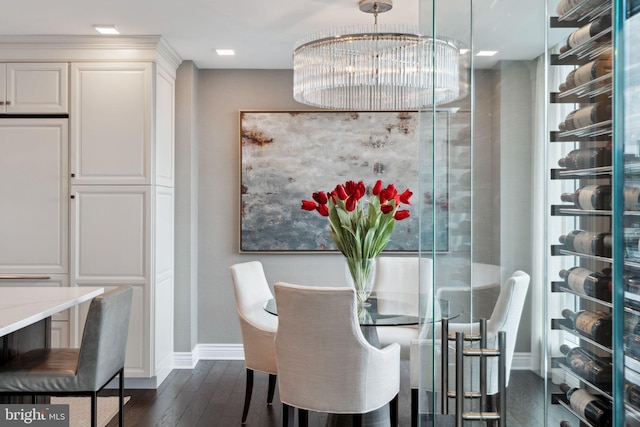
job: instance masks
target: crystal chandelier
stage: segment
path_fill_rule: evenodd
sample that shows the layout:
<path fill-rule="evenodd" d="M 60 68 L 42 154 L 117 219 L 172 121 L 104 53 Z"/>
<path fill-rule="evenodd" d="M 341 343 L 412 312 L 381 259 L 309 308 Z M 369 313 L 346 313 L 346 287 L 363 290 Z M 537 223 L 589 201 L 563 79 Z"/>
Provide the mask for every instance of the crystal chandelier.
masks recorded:
<path fill-rule="evenodd" d="M 374 14 L 374 25 L 332 29 L 312 34 L 297 43 L 294 50 L 294 99 L 299 102 L 321 108 L 345 110 L 416 110 L 453 101 L 460 97 L 459 82 L 459 47 L 452 41 L 421 36 L 416 30 L 397 26 L 383 27 L 377 25 L 377 14 L 392 9 L 392 0 L 359 0 L 360 11 Z"/>

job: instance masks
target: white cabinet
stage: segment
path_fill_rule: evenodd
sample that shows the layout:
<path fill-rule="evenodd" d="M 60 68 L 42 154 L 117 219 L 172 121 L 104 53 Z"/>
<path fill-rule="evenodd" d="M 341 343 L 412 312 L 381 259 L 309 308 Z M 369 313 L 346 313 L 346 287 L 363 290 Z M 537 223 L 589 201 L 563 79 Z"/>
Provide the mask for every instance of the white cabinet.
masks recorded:
<path fill-rule="evenodd" d="M 72 283 L 78 285 L 98 285 L 119 284 L 144 285 L 149 281 L 151 264 L 149 260 L 151 254 L 152 212 L 152 194 L 150 186 L 72 186 L 71 233 Z"/>
<path fill-rule="evenodd" d="M 174 270 L 173 253 L 174 207 L 174 75 L 153 62 L 87 63 L 71 63 L 71 196 L 71 284 L 75 286 L 103 285 L 108 286 L 130 285 L 135 289 L 125 367 L 126 377 L 151 377 L 160 382 L 168 375 L 172 367 L 173 345 L 173 308 Z M 77 342 L 80 331 L 72 329 L 71 342 Z"/>
<path fill-rule="evenodd" d="M 68 273 L 68 132 L 67 119 L 1 119 L 0 124 L 0 198 L 3 202 L 0 206 L 0 274 L 11 274 Z"/>
<path fill-rule="evenodd" d="M 81 185 L 152 185 L 152 115 L 153 63 L 73 63 L 71 67 L 72 83 L 71 135 L 72 155 L 71 162 L 72 184 Z"/>
<path fill-rule="evenodd" d="M 68 105 L 68 63 L 14 63 L 0 64 L 0 113 L 7 114 L 65 114 L 69 112 Z"/>
<path fill-rule="evenodd" d="M 150 318 L 152 288 L 153 282 L 151 272 L 153 254 L 151 245 L 153 206 L 153 194 L 150 186 L 72 186 L 71 219 L 71 283 L 76 286 L 88 286 L 103 285 L 107 288 L 130 284 L 134 289 L 134 293 L 125 364 L 128 376 L 152 376 L 149 346 L 149 338 L 152 334 Z M 78 346 L 87 310 L 82 310 L 71 338 L 73 344 Z"/>
<path fill-rule="evenodd" d="M 0 36 L 0 163 L 0 197 L 8 203 L 0 203 L 0 274 L 22 272 L 31 274 L 44 273 L 67 275 L 68 286 L 102 285 L 107 289 L 123 285 L 133 286 L 134 292 L 125 367 L 126 378 L 139 377 L 144 387 L 160 384 L 172 369 L 174 267 L 173 254 L 175 75 L 180 59 L 161 38 L 153 36 L 113 39 L 79 36 L 25 36 L 17 43 L 12 39 L 4 42 Z M 53 321 L 52 342 L 59 344 L 79 345 L 88 305 L 83 305 Z M 13 114 L 68 114 L 68 119 L 55 127 L 51 118 L 19 119 L 25 133 L 40 133 L 46 137 L 29 138 L 29 144 L 13 137 Z"/>

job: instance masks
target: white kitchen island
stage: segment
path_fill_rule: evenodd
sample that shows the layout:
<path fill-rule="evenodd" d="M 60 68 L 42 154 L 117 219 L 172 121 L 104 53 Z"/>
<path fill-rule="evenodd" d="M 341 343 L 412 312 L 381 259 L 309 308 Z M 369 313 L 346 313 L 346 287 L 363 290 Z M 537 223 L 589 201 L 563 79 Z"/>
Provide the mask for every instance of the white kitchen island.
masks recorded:
<path fill-rule="evenodd" d="M 0 337 L 4 337 L 17 331 L 46 319 L 57 313 L 91 299 L 103 293 L 105 288 L 99 287 L 0 287 Z"/>

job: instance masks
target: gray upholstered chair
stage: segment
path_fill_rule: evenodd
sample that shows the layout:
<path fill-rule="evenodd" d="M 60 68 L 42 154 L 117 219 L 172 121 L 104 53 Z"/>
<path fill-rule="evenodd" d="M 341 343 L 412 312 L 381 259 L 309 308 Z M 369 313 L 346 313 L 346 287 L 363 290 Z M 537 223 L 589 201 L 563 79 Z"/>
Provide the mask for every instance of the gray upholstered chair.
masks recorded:
<path fill-rule="evenodd" d="M 426 314 L 431 312 L 432 277 L 433 267 L 432 258 L 420 258 L 416 256 L 404 257 L 381 256 L 377 258 L 376 275 L 373 289 L 377 296 L 377 310 L 379 314 L 399 314 L 413 316 L 418 316 L 421 308 Z M 381 348 L 395 342 L 401 345 L 401 359 L 409 359 L 411 341 L 418 338 L 419 325 L 410 325 L 406 326 L 382 326 L 376 328 L 379 341 Z M 421 300 L 423 306 L 419 307 Z M 430 317 L 429 313 L 424 316 Z"/>
<path fill-rule="evenodd" d="M 278 318 L 264 310 L 264 303 L 273 297 L 263 270 L 262 264 L 258 261 L 234 264 L 230 268 L 234 286 L 236 306 L 240 322 L 244 351 L 246 371 L 246 378 L 245 399 L 242 418 L 242 424 L 246 422 L 252 394 L 254 371 L 262 372 L 269 374 L 269 383 L 267 403 L 271 404 L 274 396 L 277 374 L 274 339 L 278 325 Z"/>
<path fill-rule="evenodd" d="M 0 395 L 29 395 L 33 396 L 42 395 L 57 396 L 86 395 L 91 397 L 91 425 L 95 427 L 97 423 L 97 393 L 115 377 L 119 375 L 119 424 L 123 427 L 124 385 L 124 364 L 132 297 L 132 287 L 120 287 L 94 298 L 90 303 L 80 348 L 60 348 L 36 349 L 17 356 L 0 366 Z"/>
<path fill-rule="evenodd" d="M 497 348 L 497 336 L 499 331 L 506 331 L 506 385 L 508 386 L 519 325 L 531 277 L 526 273 L 521 271 L 515 271 L 502 287 L 497 301 L 490 317 L 487 321 L 487 348 Z M 434 338 L 428 337 L 418 339 L 411 342 L 410 367 L 410 377 L 412 416 L 412 426 L 417 426 L 418 410 L 418 390 L 435 391 L 440 392 L 440 375 L 441 333 L 440 328 L 435 328 L 436 334 Z M 497 358 L 489 358 L 487 362 L 487 390 L 489 410 L 496 410 L 498 389 L 498 372 L 499 368 Z M 473 358 L 464 364 L 464 391 L 479 391 L 479 358 Z M 447 347 L 449 352 L 448 359 L 448 390 L 455 390 L 455 345 L 452 341 Z M 460 332 L 467 334 L 479 334 L 479 322 L 472 323 L 449 323 L 449 334 Z"/>
<path fill-rule="evenodd" d="M 397 426 L 398 412 L 398 397 L 400 378 L 400 347 L 395 343 L 381 349 L 374 347 L 366 341 L 358 322 L 355 291 L 350 287 L 320 287 L 300 286 L 278 282 L 274 287 L 279 320 L 279 325 L 275 340 L 279 383 L 280 399 L 283 404 L 283 425 L 289 427 L 293 422 L 294 408 L 298 408 L 300 426 L 307 426 L 308 411 L 341 414 L 353 414 L 353 426 L 359 426 L 362 421 L 362 414 L 376 410 L 390 402 L 391 426 Z"/>

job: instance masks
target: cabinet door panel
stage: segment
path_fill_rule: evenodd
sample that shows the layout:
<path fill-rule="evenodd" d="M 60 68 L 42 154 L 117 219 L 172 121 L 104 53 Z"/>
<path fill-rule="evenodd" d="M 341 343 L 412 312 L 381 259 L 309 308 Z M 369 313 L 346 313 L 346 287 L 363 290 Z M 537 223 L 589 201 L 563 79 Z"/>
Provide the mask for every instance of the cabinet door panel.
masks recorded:
<path fill-rule="evenodd" d="M 174 103 L 175 83 L 174 79 L 163 72 L 159 71 L 156 78 L 156 135 L 155 139 L 156 155 L 156 184 L 168 187 L 174 187 Z"/>
<path fill-rule="evenodd" d="M 150 274 L 150 222 L 152 193 L 150 187 L 128 186 L 76 186 L 72 188 L 73 198 L 71 222 L 72 254 L 72 285 L 105 284 L 113 283 L 134 284 L 144 284 L 148 282 Z"/>
<path fill-rule="evenodd" d="M 0 200 L 6 201 L 0 205 L 0 274 L 17 273 L 67 273 L 68 231 L 68 133 L 66 119 L 7 119 L 0 122 Z"/>
<path fill-rule="evenodd" d="M 98 64 L 72 64 L 72 121 L 71 142 L 72 149 L 71 164 L 71 172 L 75 175 L 72 183 L 77 185 L 92 184 L 123 185 L 122 184 L 142 185 L 151 183 L 151 113 L 152 65 L 148 63 Z"/>
<path fill-rule="evenodd" d="M 27 113 L 58 114 L 68 113 L 68 63 L 11 63 L 6 66 L 7 73 L 6 77 L 7 101 L 6 111 L 8 114 Z"/>

